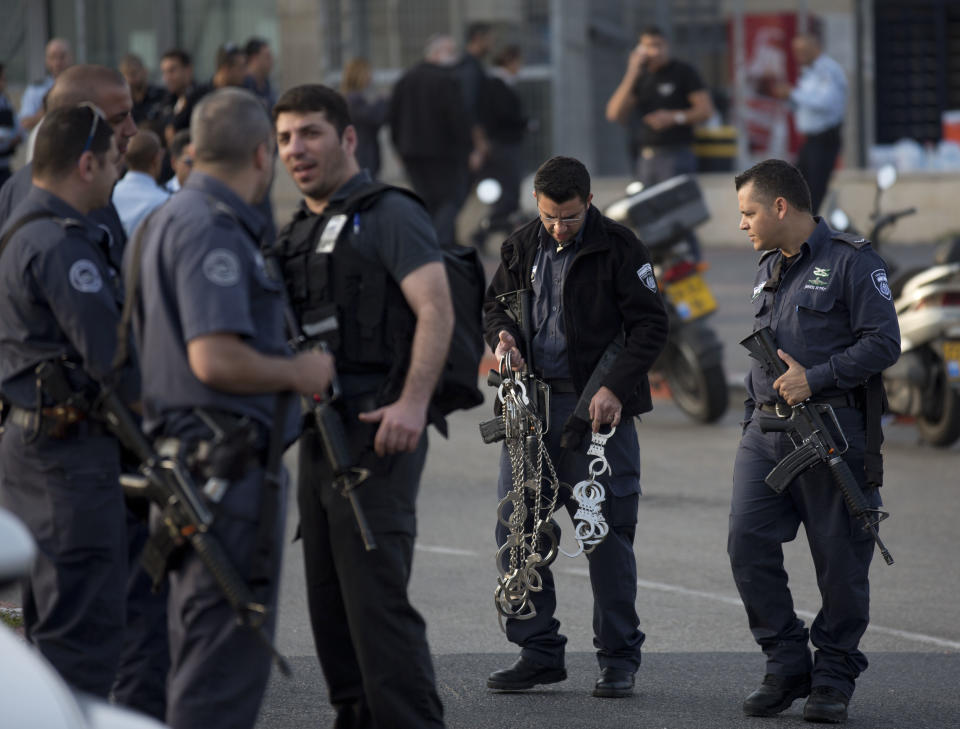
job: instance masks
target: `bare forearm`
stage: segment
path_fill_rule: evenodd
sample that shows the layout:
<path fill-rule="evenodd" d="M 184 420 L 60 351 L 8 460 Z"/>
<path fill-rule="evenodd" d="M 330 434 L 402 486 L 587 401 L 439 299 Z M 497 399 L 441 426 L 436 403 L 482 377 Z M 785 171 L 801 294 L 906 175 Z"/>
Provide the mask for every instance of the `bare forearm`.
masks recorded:
<path fill-rule="evenodd" d="M 624 76 L 621 82 L 607 103 L 606 112 L 607 121 L 624 123 L 635 103 L 633 89 L 636 82 L 636 75 L 628 71 Z"/>
<path fill-rule="evenodd" d="M 188 345 L 188 357 L 191 369 L 196 377 L 207 386 L 221 391 L 239 394 L 251 394 L 295 389 L 295 375 L 291 360 L 287 357 L 264 355 L 236 337 L 218 336 L 210 339 L 193 340 Z"/>
<path fill-rule="evenodd" d="M 428 306 L 419 311 L 411 351 L 411 361 L 400 399 L 408 399 L 425 407 L 432 395 L 446 362 L 453 325 L 452 309 L 445 307 Z"/>

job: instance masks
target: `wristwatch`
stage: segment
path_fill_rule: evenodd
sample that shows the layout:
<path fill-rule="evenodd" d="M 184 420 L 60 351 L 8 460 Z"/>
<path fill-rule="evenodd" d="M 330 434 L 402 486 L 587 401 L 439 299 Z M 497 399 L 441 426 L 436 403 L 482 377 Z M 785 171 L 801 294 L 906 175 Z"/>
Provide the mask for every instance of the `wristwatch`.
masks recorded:
<path fill-rule="evenodd" d="M 684 111 L 677 111 L 674 115 L 674 120 L 675 124 L 680 125 L 685 125 L 687 122 L 687 117 Z"/>

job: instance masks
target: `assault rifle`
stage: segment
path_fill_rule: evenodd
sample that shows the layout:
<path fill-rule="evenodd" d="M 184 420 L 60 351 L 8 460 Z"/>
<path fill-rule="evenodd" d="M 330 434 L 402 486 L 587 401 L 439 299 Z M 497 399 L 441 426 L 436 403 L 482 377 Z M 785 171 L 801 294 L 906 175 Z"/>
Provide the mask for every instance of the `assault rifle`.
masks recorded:
<path fill-rule="evenodd" d="M 343 497 L 349 500 L 366 552 L 377 548 L 374 536 L 367 521 L 361 505 L 354 492 L 356 488 L 369 478 L 369 470 L 358 466 L 353 459 L 343 420 L 332 403 L 340 397 L 339 380 L 334 372 L 329 397 L 313 394 L 310 409 L 323 446 L 325 456 L 334 474 L 333 485 Z M 303 351 L 313 346 L 329 353 L 326 342 L 313 343 L 305 334 L 288 301 L 284 295 L 284 315 L 289 337 L 288 343 L 294 351 Z M 269 272 L 277 281 L 283 281 L 275 257 L 266 257 L 265 262 Z"/>
<path fill-rule="evenodd" d="M 112 389 L 108 387 L 102 390 L 92 409 L 101 417 L 118 440 L 139 459 L 141 479 L 133 475 L 120 478 L 125 487 L 133 488 L 161 507 L 165 538 L 157 542 L 152 536 L 144 550 L 142 564 L 156 585 L 165 576 L 169 557 L 175 548 L 188 543 L 214 579 L 235 613 L 240 624 L 254 631 L 271 653 L 282 675 L 291 676 L 289 665 L 273 645 L 263 627 L 268 616 L 267 606 L 257 601 L 216 537 L 210 530 L 214 519 L 189 472 L 177 458 L 160 456 L 145 436 L 129 409 Z"/>
<path fill-rule="evenodd" d="M 879 537 L 877 525 L 890 514 L 878 509 L 870 507 L 850 468 L 842 457 L 848 445 L 832 407 L 828 404 L 801 402 L 791 407 L 790 416 L 779 419 L 763 418 L 759 426 L 763 432 L 787 432 L 796 448 L 776 465 L 765 478 L 766 485 L 779 494 L 799 475 L 820 462 L 827 465 L 836 486 L 841 493 L 849 513 L 863 523 L 863 529 L 869 532 L 876 543 L 886 563 L 892 565 L 894 560 Z M 787 365 L 779 358 L 775 341 L 769 327 L 763 327 L 741 341 L 752 357 L 760 362 L 766 372 L 776 378 L 788 371 Z M 832 436 L 824 417 L 829 418 L 833 430 L 844 443 L 841 449 Z"/>

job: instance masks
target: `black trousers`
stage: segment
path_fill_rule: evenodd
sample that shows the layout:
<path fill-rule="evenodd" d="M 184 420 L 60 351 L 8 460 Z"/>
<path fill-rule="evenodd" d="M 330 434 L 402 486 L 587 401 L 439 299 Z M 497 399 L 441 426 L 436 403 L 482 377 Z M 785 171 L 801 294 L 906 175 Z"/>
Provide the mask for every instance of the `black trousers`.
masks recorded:
<path fill-rule="evenodd" d="M 2 475 L 0 503 L 23 521 L 37 543 L 37 558 L 23 585 L 23 611 L 26 636 L 72 687 L 106 699 L 119 665 L 125 620 L 125 592 L 127 572 L 127 547 L 123 497 L 119 482 L 119 454 L 116 439 L 105 435 L 81 435 L 58 440 L 42 434 L 32 439 L 19 425 L 8 424 L 0 445 L 0 471 Z"/>
<path fill-rule="evenodd" d="M 755 413 L 745 430 L 736 456 L 728 541 L 728 552 L 736 585 L 745 606 L 751 632 L 766 656 L 766 673 L 784 676 L 811 673 L 813 685 L 833 686 L 847 696 L 852 696 L 856 679 L 868 664 L 858 644 L 869 622 L 869 568 L 875 548 L 872 539 L 850 515 L 825 466 L 818 465 L 799 476 L 779 495 L 763 482 L 768 472 L 794 448 L 786 433 L 761 431 L 760 422 L 769 416 Z M 801 522 L 805 529 L 823 603 L 809 630 L 795 612 L 784 564 L 783 543 L 794 540 Z M 877 488 L 866 488 L 863 457 L 865 439 L 863 414 L 853 408 L 837 408 L 836 414 L 850 446 L 844 457 L 872 507 L 881 505 Z M 811 660 L 809 644 L 817 649 Z"/>
<path fill-rule="evenodd" d="M 797 166 L 807 183 L 811 193 L 812 213 L 816 215 L 825 196 L 827 188 L 841 145 L 841 126 L 839 125 L 820 133 L 808 135 L 798 153 Z"/>
<path fill-rule="evenodd" d="M 407 588 L 411 572 L 416 525 L 415 504 L 428 441 L 424 433 L 416 451 L 377 459 L 367 448 L 375 428 L 358 422 L 352 410 L 347 432 L 356 452 L 366 452 L 363 462 L 373 473 L 356 491 L 378 545 L 374 551 L 365 551 L 350 503 L 332 486 L 332 472 L 323 458 L 317 431 L 307 428 L 300 440 L 298 496 L 307 584 L 308 603 L 316 650 L 328 685 L 330 701 L 337 711 L 336 728 L 373 727 L 396 729 L 443 726 L 442 707 L 436 688 L 424 620 L 408 600 Z"/>

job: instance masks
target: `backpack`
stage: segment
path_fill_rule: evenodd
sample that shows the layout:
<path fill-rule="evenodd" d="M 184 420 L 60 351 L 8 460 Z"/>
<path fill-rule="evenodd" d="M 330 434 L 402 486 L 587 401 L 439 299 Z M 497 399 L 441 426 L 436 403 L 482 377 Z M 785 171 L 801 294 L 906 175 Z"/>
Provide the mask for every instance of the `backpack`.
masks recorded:
<path fill-rule="evenodd" d="M 466 410 L 482 404 L 484 397 L 478 386 L 479 368 L 485 349 L 482 324 L 482 308 L 486 283 L 485 274 L 477 252 L 474 248 L 453 245 L 440 247 L 449 282 L 455 319 L 447 360 L 431 402 L 431 408 L 444 417 L 456 410 Z M 380 182 L 375 182 L 366 186 L 329 211 L 349 216 L 370 209 L 384 192 L 391 190 L 405 194 L 422 206 L 420 198 L 409 190 Z M 439 432 L 446 436 L 446 428 L 442 417 L 437 419 Z"/>

